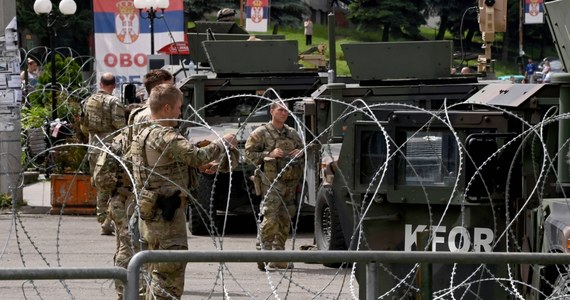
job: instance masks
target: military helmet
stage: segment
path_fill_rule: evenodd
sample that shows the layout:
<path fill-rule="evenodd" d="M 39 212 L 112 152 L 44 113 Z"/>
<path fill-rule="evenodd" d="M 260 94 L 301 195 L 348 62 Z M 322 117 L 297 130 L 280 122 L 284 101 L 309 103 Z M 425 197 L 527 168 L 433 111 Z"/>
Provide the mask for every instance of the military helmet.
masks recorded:
<path fill-rule="evenodd" d="M 219 10 L 217 14 L 217 21 L 233 21 L 237 13 L 235 9 L 226 8 L 222 8 L 224 9 Z"/>

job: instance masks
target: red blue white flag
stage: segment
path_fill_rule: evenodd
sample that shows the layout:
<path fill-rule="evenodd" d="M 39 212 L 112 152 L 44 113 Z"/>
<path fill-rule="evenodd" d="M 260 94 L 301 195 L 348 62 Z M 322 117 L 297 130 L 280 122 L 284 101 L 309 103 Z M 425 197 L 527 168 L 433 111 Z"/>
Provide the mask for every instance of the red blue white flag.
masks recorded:
<path fill-rule="evenodd" d="M 544 23 L 544 0 L 525 0 L 524 11 L 524 24 L 540 24 Z"/>
<path fill-rule="evenodd" d="M 269 16 L 269 12 L 270 0 L 247 0 L 246 5 L 246 30 L 253 32 L 268 32 Z"/>
<path fill-rule="evenodd" d="M 118 82 L 141 82 L 144 75 L 147 71 L 148 60 L 147 55 L 151 54 L 150 20 L 141 17 L 132 0 L 93 0 L 94 16 L 94 32 L 95 52 L 97 79 L 103 72 L 112 72 L 117 78 Z M 156 51 L 174 42 L 180 42 L 185 40 L 184 29 L 183 0 L 170 0 L 170 6 L 165 9 L 163 18 L 154 18 L 154 47 Z M 160 9 L 156 15 L 162 16 Z M 172 39 L 168 32 L 168 28 L 172 33 Z M 143 17 L 147 16 L 143 9 Z"/>

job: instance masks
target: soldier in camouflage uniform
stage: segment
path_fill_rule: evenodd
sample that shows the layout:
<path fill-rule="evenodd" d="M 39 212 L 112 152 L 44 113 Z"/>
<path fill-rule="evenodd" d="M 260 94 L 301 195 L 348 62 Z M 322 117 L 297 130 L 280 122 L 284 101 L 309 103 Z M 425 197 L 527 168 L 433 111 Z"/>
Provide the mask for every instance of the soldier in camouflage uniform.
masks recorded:
<path fill-rule="evenodd" d="M 101 76 L 100 83 L 100 90 L 95 94 L 88 98 L 83 104 L 83 114 L 81 120 L 81 127 L 84 134 L 89 136 L 89 144 L 93 146 L 102 147 L 99 141 L 103 141 L 107 145 L 111 142 L 112 138 L 111 134 L 122 128 L 126 125 L 124 107 L 118 98 L 111 94 L 115 88 L 115 76 L 110 73 L 105 73 Z M 97 195 L 97 219 L 101 224 L 102 234 L 111 236 L 112 232 L 111 220 L 107 216 L 108 201 L 110 198 L 110 194 L 98 190 Z M 88 155 L 91 175 L 93 173 L 100 151 L 94 148 L 90 148 Z"/>
<path fill-rule="evenodd" d="M 97 190 L 110 194 L 111 196 L 109 203 L 108 213 L 109 217 L 115 224 L 116 248 L 114 256 L 114 265 L 118 267 L 127 268 L 129 262 L 133 255 L 140 250 L 138 239 L 133 239 L 130 233 L 129 226 L 129 219 L 133 215 L 135 208 L 135 198 L 132 192 L 132 185 L 126 172 L 125 167 L 130 171 L 132 168 L 129 155 L 130 141 L 128 138 L 128 128 L 123 128 L 117 136 L 115 136 L 109 147 L 109 152 L 103 151 L 100 153 L 93 173 L 93 181 Z M 115 280 L 115 288 L 117 292 L 119 300 L 123 299 L 124 284 L 119 280 Z M 125 109 L 125 119 L 128 119 L 128 115 L 131 109 L 141 105 L 131 104 Z M 144 281 L 141 279 L 141 294 L 145 289 Z M 120 164 L 120 159 L 124 160 L 125 166 Z"/>
<path fill-rule="evenodd" d="M 151 113 L 150 109 L 147 104 L 142 107 L 137 109 L 132 112 L 128 120 L 128 125 L 130 126 L 131 134 L 130 132 L 131 137 L 137 135 L 138 133 L 146 124 L 149 121 Z M 172 83 L 173 77 L 171 73 L 165 70 L 159 69 L 155 69 L 149 71 L 143 78 L 143 82 L 146 91 L 148 95 L 150 95 L 152 88 L 160 84 L 167 83 Z"/>
<path fill-rule="evenodd" d="M 291 227 L 291 218 L 295 216 L 297 207 L 295 202 L 296 188 L 303 175 L 303 165 L 301 160 L 303 144 L 301 139 L 296 131 L 285 123 L 289 115 L 286 107 L 281 103 L 273 103 L 270 110 L 272 118 L 271 122 L 254 130 L 246 141 L 245 148 L 245 154 L 248 160 L 256 166 L 256 179 L 254 183 L 261 186 L 255 190 L 260 190 L 263 198 L 260 209 L 263 219 L 259 231 L 259 245 L 262 250 L 284 250 L 289 231 Z M 293 265 L 282 262 L 275 262 L 268 265 L 273 268 L 289 268 Z M 259 262 L 257 267 L 261 270 L 265 270 L 265 263 Z"/>
<path fill-rule="evenodd" d="M 177 132 L 174 127 L 178 121 L 168 119 L 177 119 L 180 115 L 182 103 L 182 92 L 171 84 L 161 84 L 151 91 L 148 104 L 151 109 L 151 124 L 143 129 L 133 140 L 131 146 L 131 152 L 134 180 L 140 196 L 138 206 L 142 224 L 141 229 L 142 237 L 148 245 L 149 250 L 188 250 L 184 212 L 188 191 L 188 166 L 197 167 L 211 161 L 225 151 L 225 145 L 230 146 L 232 152 L 237 152 L 235 135 L 229 134 L 203 148 L 198 148 Z M 147 299 L 179 299 L 183 293 L 184 283 L 184 274 L 186 263 L 157 263 L 149 265 L 149 282 L 147 288 Z"/>
<path fill-rule="evenodd" d="M 151 111 L 149 106 L 146 103 L 144 106 L 134 110 L 129 117 L 128 122 L 130 132 L 129 133 L 130 139 L 138 134 L 143 128 L 149 124 L 149 120 L 151 115 Z M 165 70 L 159 69 L 151 70 L 144 76 L 143 81 L 147 95 L 150 95 L 152 88 L 160 84 L 167 83 L 172 83 L 173 77 L 171 73 Z M 196 198 L 196 188 L 199 181 L 199 170 L 190 166 L 189 171 L 190 181 L 189 185 L 193 197 Z M 200 171 L 211 174 L 215 173 L 217 166 L 215 162 L 210 162 L 200 167 Z"/>

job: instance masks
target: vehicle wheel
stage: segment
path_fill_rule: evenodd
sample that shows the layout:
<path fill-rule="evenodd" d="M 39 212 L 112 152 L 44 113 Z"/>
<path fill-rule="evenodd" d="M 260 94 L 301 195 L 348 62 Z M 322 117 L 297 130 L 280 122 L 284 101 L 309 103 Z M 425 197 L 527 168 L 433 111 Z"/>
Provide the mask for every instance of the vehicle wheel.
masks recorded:
<path fill-rule="evenodd" d="M 330 187 L 321 186 L 318 191 L 315 212 L 315 226 L 314 224 L 316 246 L 320 250 L 345 250 L 347 249 L 339 218 L 334 201 L 332 191 Z M 324 266 L 336 268 L 340 267 L 341 263 L 326 263 Z"/>
<path fill-rule="evenodd" d="M 213 176 L 204 174 L 200 174 L 196 200 L 198 201 L 198 205 L 195 204 L 191 205 L 190 212 L 190 223 L 189 225 L 190 231 L 193 235 L 202 236 L 210 235 L 211 223 L 216 221 L 215 207 L 210 207 L 210 199 L 212 198 Z"/>

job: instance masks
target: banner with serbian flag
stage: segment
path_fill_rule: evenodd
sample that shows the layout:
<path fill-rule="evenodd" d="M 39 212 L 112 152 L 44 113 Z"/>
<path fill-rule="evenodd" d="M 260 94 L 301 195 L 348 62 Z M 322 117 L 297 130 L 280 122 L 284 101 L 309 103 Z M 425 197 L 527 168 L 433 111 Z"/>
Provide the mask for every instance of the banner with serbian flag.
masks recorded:
<path fill-rule="evenodd" d="M 268 32 L 269 16 L 269 10 L 270 0 L 247 0 L 246 5 L 246 30 L 253 32 Z"/>
<path fill-rule="evenodd" d="M 95 52 L 97 79 L 103 72 L 110 72 L 115 74 L 119 83 L 126 82 L 142 82 L 142 78 L 147 71 L 148 60 L 147 55 L 151 54 L 151 45 L 150 22 L 148 14 L 144 9 L 140 15 L 139 10 L 135 8 L 133 0 L 93 0 L 94 16 L 94 34 Z M 159 9 L 154 20 L 154 46 L 155 52 L 162 48 L 175 42 L 185 41 L 184 29 L 183 0 L 169 0 L 169 6 L 163 12 Z M 168 34 L 170 29 L 172 37 Z"/>
<path fill-rule="evenodd" d="M 524 24 L 544 24 L 544 0 L 525 0 L 524 11 Z"/>

